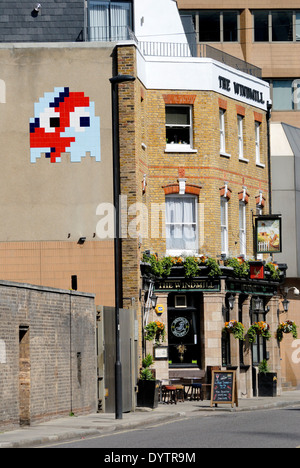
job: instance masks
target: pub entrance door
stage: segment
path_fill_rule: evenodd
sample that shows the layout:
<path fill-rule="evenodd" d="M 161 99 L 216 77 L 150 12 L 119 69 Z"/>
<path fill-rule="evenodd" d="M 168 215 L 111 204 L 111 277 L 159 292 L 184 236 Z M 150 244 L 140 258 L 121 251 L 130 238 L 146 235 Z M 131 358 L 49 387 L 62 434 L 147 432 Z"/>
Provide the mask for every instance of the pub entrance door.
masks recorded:
<path fill-rule="evenodd" d="M 176 293 L 170 293 L 168 299 L 168 329 L 169 351 L 169 364 L 171 368 L 185 367 L 201 367 L 200 324 L 200 313 L 202 301 L 202 293 L 188 293 L 184 294 Z"/>

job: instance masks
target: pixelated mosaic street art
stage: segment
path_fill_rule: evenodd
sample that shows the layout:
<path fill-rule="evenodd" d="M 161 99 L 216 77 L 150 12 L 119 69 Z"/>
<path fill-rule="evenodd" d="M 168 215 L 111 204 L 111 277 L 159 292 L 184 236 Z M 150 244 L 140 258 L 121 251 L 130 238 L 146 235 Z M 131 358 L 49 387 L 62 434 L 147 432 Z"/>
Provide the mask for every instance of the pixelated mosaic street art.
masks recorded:
<path fill-rule="evenodd" d="M 34 106 L 34 118 L 30 118 L 30 145 L 31 163 L 35 163 L 43 154 L 53 163 L 61 162 L 62 157 L 62 153 L 70 153 L 70 158 L 71 162 L 80 162 L 87 152 L 98 162 L 101 161 L 100 138 L 100 117 L 95 116 L 95 104 L 82 92 L 71 92 L 69 88 L 55 88 L 53 93 L 46 93 Z"/>

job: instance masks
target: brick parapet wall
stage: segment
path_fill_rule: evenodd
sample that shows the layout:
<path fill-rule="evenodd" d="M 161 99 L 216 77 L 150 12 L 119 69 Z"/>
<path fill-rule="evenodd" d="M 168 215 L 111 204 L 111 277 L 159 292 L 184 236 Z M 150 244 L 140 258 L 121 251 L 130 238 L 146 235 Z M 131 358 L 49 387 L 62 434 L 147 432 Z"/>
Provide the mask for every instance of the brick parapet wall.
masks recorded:
<path fill-rule="evenodd" d="M 94 295 L 29 285 L 0 281 L 0 350 L 0 428 L 19 424 L 22 408 L 28 406 L 27 413 L 28 422 L 47 420 L 74 412 L 76 414 L 94 412 L 97 408 L 96 373 L 96 325 Z M 29 340 L 21 345 L 20 341 L 20 328 L 29 332 Z M 22 369 L 21 360 L 26 363 L 26 367 Z"/>

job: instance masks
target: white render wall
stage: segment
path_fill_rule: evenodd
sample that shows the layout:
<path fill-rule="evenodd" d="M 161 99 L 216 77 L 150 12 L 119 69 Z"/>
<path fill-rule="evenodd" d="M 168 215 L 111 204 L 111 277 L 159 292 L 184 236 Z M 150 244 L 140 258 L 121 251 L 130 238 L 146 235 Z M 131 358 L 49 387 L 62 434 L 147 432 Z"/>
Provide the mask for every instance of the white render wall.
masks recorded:
<path fill-rule="evenodd" d="M 187 44 L 187 39 L 183 28 L 176 1 L 174 0 L 136 0 L 134 3 L 134 7 L 135 35 L 139 41 L 182 43 Z"/>
<path fill-rule="evenodd" d="M 198 58 L 188 57 L 184 58 L 168 57 L 145 57 L 139 51 L 137 54 L 137 63 L 138 77 L 147 89 L 194 90 L 213 91 L 240 102 L 254 106 L 265 111 L 267 110 L 267 102 L 270 101 L 270 88 L 268 83 L 264 81 L 209 58 Z M 234 82 L 238 84 L 256 91 L 263 97 L 263 102 L 257 102 L 245 96 L 235 93 Z M 225 89 L 220 86 L 220 77 L 227 79 L 230 84 L 229 88 Z"/>

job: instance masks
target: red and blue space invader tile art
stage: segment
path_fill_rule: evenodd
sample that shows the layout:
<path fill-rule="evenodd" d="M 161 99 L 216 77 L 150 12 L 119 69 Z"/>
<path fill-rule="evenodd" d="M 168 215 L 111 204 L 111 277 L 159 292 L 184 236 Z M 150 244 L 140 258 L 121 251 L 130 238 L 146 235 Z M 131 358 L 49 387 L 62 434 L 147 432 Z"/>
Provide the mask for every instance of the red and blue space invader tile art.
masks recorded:
<path fill-rule="evenodd" d="M 101 161 L 100 138 L 100 117 L 95 117 L 95 104 L 81 92 L 71 92 L 69 88 L 55 88 L 53 93 L 46 93 L 34 107 L 34 118 L 30 118 L 30 144 L 31 162 L 36 163 L 37 159 L 44 153 L 51 163 L 61 162 L 62 153 L 70 153 L 70 162 L 80 162 L 87 152 L 97 161 Z"/>

